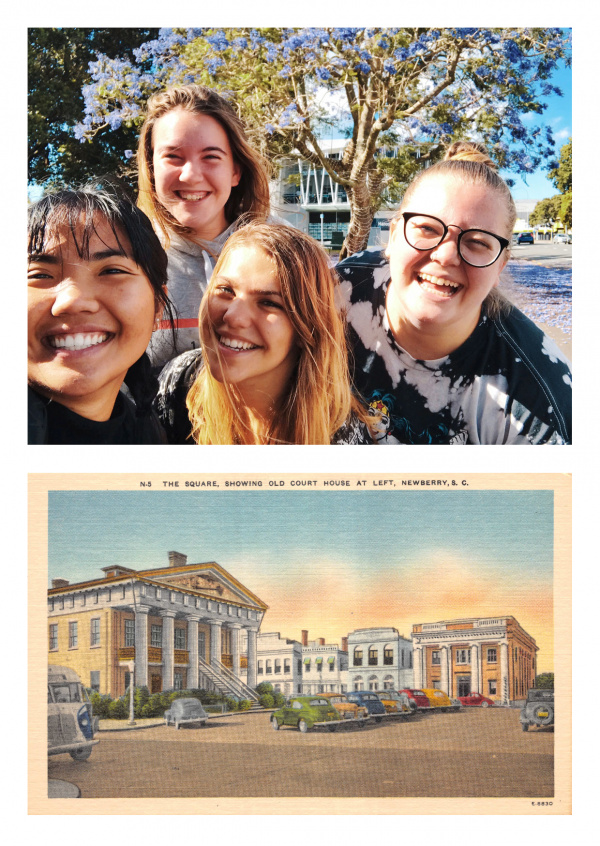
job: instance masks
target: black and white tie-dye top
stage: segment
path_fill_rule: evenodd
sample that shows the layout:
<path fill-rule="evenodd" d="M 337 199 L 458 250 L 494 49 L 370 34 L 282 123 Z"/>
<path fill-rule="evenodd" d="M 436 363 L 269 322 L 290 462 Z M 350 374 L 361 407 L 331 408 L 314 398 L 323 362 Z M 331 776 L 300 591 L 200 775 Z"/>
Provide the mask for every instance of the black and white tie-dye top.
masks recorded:
<path fill-rule="evenodd" d="M 434 361 L 415 360 L 396 343 L 389 327 L 385 307 L 385 297 L 390 278 L 389 262 L 382 252 L 365 251 L 354 255 L 338 264 L 341 300 L 347 315 L 352 352 L 355 387 L 374 414 L 374 436 L 380 444 L 571 444 L 571 413 L 572 393 L 569 363 L 554 342 L 516 308 L 497 318 L 483 316 L 471 336 L 450 355 Z"/>

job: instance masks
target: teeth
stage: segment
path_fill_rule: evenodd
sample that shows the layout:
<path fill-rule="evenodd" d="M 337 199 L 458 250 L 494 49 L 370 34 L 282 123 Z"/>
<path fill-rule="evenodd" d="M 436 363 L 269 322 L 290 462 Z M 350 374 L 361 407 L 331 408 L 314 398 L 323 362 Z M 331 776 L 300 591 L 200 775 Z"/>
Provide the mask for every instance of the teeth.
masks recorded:
<path fill-rule="evenodd" d="M 233 349 L 237 349 L 246 350 L 257 348 L 257 345 L 252 344 L 248 342 L 244 342 L 240 340 L 224 338 L 222 336 L 220 339 L 221 344 Z"/>
<path fill-rule="evenodd" d="M 209 192 L 203 192 L 190 194 L 188 193 L 179 192 L 179 196 L 184 200 L 189 201 L 195 201 L 203 199 L 207 196 Z"/>
<path fill-rule="evenodd" d="M 48 337 L 48 342 L 51 347 L 59 349 L 66 349 L 72 351 L 77 351 L 91 347 L 104 342 L 108 339 L 108 333 L 92 333 L 88 334 L 78 333 L 73 335 L 52 336 Z"/>
<path fill-rule="evenodd" d="M 425 273 L 418 274 L 422 280 L 427 281 L 433 284 L 440 286 L 444 286 L 453 288 L 457 288 L 461 287 L 460 284 L 446 279 L 442 279 Z"/>

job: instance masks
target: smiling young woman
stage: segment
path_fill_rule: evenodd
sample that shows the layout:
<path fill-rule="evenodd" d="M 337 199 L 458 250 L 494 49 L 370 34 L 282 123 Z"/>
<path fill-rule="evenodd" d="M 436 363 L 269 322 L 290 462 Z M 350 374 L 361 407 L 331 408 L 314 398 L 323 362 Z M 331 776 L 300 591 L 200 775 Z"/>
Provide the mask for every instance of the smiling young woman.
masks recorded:
<path fill-rule="evenodd" d="M 169 363 L 161 374 L 157 406 L 172 443 L 228 444 L 367 444 L 371 442 L 365 422 L 367 416 L 353 397 L 349 381 L 344 324 L 336 308 L 336 281 L 323 248 L 307 235 L 289 226 L 251 223 L 236 231 L 225 244 L 201 305 L 199 319 L 202 350 L 188 352 Z"/>
<path fill-rule="evenodd" d="M 145 352 L 155 321 L 171 309 L 164 288 L 166 280 L 166 255 L 146 216 L 129 200 L 112 192 L 90 188 L 77 191 L 63 191 L 48 195 L 29 208 L 28 285 L 28 364 L 30 443 L 165 443 L 164 434 L 151 408 L 157 387 Z M 134 402 L 120 391 L 125 382 Z"/>
<path fill-rule="evenodd" d="M 390 240 L 386 252 L 364 252 L 348 258 L 338 265 L 355 366 L 355 383 L 369 409 L 384 410 L 388 428 L 379 432 L 379 443 L 452 444 L 566 444 L 571 442 L 571 376 L 568 363 L 553 341 L 497 292 L 500 274 L 507 263 L 516 210 L 510 192 L 481 145 L 458 141 L 448 151 L 445 160 L 421 172 L 409 186 L 391 228 Z"/>
<path fill-rule="evenodd" d="M 241 216 L 246 220 L 265 220 L 269 211 L 269 191 L 266 162 L 249 146 L 243 125 L 230 103 L 217 93 L 203 86 L 189 85 L 168 89 L 153 96 L 148 101 L 146 118 L 141 131 L 138 152 L 139 190 L 138 205 L 149 216 L 161 238 L 168 254 L 168 290 L 178 318 L 174 323 L 162 322 L 154 334 L 148 351 L 153 364 L 158 368 L 178 354 L 198 347 L 197 315 L 202 295 L 205 291 L 216 261 L 227 239 L 237 227 Z"/>

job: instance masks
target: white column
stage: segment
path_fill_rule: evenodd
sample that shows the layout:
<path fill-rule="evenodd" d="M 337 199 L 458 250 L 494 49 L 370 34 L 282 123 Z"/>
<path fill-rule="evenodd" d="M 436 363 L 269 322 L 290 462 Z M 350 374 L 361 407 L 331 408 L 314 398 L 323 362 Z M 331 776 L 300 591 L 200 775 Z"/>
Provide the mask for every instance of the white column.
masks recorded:
<path fill-rule="evenodd" d="M 247 685 L 252 689 L 256 688 L 257 682 L 257 631 L 254 629 L 248 629 L 248 647 L 247 664 Z"/>
<path fill-rule="evenodd" d="M 162 611 L 161 615 L 163 619 L 162 636 L 162 686 L 163 690 L 171 690 L 174 686 L 174 625 L 175 611 Z"/>
<path fill-rule="evenodd" d="M 198 687 L 199 683 L 198 646 L 198 631 L 199 617 L 188 617 L 187 641 L 189 658 L 189 664 L 187 680 L 187 687 L 192 689 Z"/>
<path fill-rule="evenodd" d="M 422 660 L 423 649 L 420 645 L 413 648 L 413 659 L 414 681 L 415 688 L 421 688 L 423 685 Z"/>
<path fill-rule="evenodd" d="M 452 695 L 449 688 L 448 655 L 448 646 L 443 646 L 440 651 L 441 669 L 441 689 L 449 695 Z"/>
<path fill-rule="evenodd" d="M 221 636 L 222 623 L 220 622 L 211 621 L 210 626 L 210 663 L 214 665 L 218 662 L 220 662 L 222 653 Z"/>
<path fill-rule="evenodd" d="M 150 607 L 137 605 L 134 610 L 135 618 L 135 684 L 137 687 L 148 686 L 148 615 Z"/>
<path fill-rule="evenodd" d="M 230 626 L 231 634 L 232 664 L 232 671 L 239 679 L 241 675 L 240 643 L 240 632 L 241 626 L 236 624 Z"/>
<path fill-rule="evenodd" d="M 500 688 L 499 693 L 504 703 L 509 705 L 510 698 L 508 669 L 509 665 L 508 647 L 508 643 L 502 642 L 500 646 Z"/>
<path fill-rule="evenodd" d="M 471 649 L 471 690 L 477 692 L 482 693 L 481 688 L 481 671 L 480 648 L 479 644 L 475 643 L 471 643 L 470 647 Z"/>

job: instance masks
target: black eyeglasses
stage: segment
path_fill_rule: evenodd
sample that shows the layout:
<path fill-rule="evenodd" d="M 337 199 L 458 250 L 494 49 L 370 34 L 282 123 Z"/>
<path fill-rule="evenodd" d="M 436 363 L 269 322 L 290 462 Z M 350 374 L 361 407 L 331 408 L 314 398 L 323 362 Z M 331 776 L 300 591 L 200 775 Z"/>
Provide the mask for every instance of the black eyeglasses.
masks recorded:
<path fill-rule="evenodd" d="M 404 233 L 407 243 L 416 250 L 425 251 L 435 249 L 445 238 L 451 226 L 460 230 L 457 241 L 457 249 L 460 256 L 468 265 L 475 267 L 486 267 L 494 263 L 509 245 L 508 240 L 496 234 L 480 229 L 470 229 L 464 230 L 453 224 L 447 225 L 442 221 L 435 217 L 418 213 L 404 212 Z"/>

